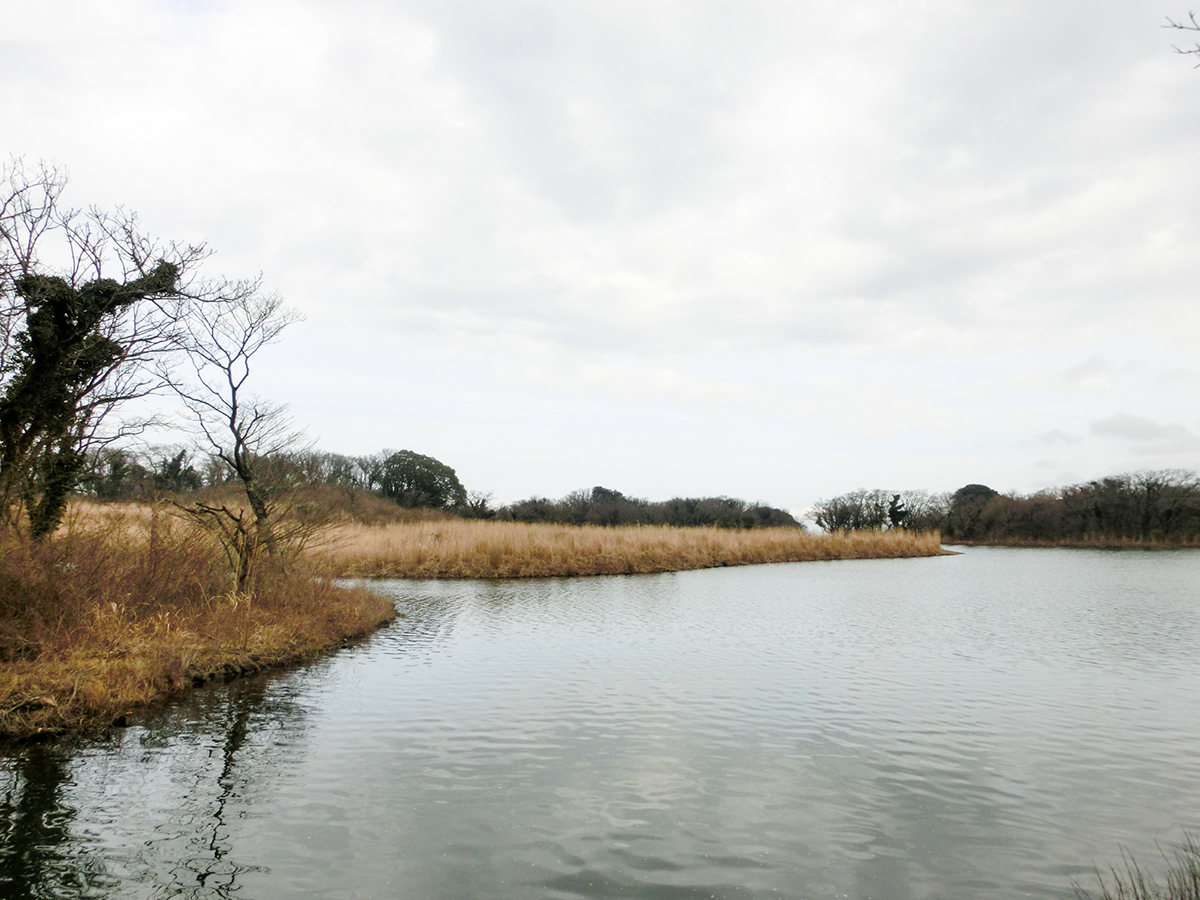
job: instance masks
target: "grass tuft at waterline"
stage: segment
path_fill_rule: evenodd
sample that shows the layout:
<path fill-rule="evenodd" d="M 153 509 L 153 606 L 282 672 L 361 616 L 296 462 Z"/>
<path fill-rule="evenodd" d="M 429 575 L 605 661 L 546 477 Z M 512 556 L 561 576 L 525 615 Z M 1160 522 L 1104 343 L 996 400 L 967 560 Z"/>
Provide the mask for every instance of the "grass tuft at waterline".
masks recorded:
<path fill-rule="evenodd" d="M 939 534 L 897 531 L 814 534 L 795 528 L 767 528 L 739 531 L 711 528 L 676 528 L 668 526 L 628 526 L 606 527 L 479 521 L 445 520 L 377 525 L 342 524 L 332 528 L 315 554 L 340 575 L 355 577 L 442 578 L 511 578 L 649 573 L 766 563 L 846 559 L 921 557 L 942 554 Z"/>
<path fill-rule="evenodd" d="M 1165 883 L 1160 883 L 1155 876 L 1129 855 L 1124 855 L 1122 866 L 1110 866 L 1107 874 L 1097 871 L 1101 894 L 1096 895 L 1076 884 L 1076 893 L 1080 900 L 1200 900 L 1200 843 L 1190 834 L 1185 833 L 1183 842 L 1174 847 L 1172 856 L 1162 855 L 1167 865 Z"/>
<path fill-rule="evenodd" d="M 370 632 L 396 616 L 392 603 L 366 590 L 337 587 L 312 561 L 282 569 L 263 566 L 252 592 L 231 592 L 229 565 L 211 536 L 170 515 L 140 512 L 131 519 L 112 514 L 60 532 L 50 540 L 34 543 L 0 536 L 0 736 L 11 739 L 102 728 L 136 708 L 160 700 L 190 686 L 306 659 Z"/>

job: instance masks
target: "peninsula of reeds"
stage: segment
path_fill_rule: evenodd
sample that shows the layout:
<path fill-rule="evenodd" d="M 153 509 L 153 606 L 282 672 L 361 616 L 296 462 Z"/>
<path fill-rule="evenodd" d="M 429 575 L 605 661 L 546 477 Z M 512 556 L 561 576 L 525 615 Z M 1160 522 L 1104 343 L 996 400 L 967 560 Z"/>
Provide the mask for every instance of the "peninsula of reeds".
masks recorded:
<path fill-rule="evenodd" d="M 512 578 L 636 574 L 767 563 L 827 560 L 932 556 L 942 554 L 939 534 L 890 531 L 814 534 L 792 527 L 732 530 L 707 527 L 633 526 L 599 527 L 448 519 L 375 525 L 346 524 L 333 527 L 316 553 L 334 572 L 347 577 L 445 578 Z"/>
<path fill-rule="evenodd" d="M 394 604 L 367 590 L 336 586 L 313 561 L 293 561 L 288 567 L 261 568 L 251 591 L 231 591 L 229 563 L 212 535 L 158 509 L 129 506 L 124 514 L 114 508 L 64 528 L 49 541 L 22 541 L 0 531 L 0 738 L 20 739 L 71 731 L 94 731 L 121 721 L 127 713 L 196 685 L 308 659 L 375 630 L 395 617 Z"/>

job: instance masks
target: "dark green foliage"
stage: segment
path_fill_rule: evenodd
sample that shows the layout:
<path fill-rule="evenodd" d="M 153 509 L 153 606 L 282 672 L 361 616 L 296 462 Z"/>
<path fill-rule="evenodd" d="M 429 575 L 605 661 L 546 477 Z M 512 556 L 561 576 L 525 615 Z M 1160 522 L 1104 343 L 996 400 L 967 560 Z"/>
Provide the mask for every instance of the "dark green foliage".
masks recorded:
<path fill-rule="evenodd" d="M 436 459 L 406 450 L 391 453 L 371 474 L 371 479 L 383 495 L 406 507 L 448 508 L 465 506 L 468 495 L 453 469 Z"/>
<path fill-rule="evenodd" d="M 203 485 L 203 478 L 193 465 L 187 463 L 189 452 L 185 450 L 181 450 L 169 459 L 164 457 L 156 468 L 152 480 L 155 490 L 161 491 L 176 492 L 200 489 Z"/>
<path fill-rule="evenodd" d="M 99 499 L 110 500 L 146 499 L 160 492 L 175 493 L 198 490 L 209 485 L 204 476 L 190 461 L 191 453 L 188 449 L 154 450 L 139 456 L 128 450 L 104 448 L 90 461 L 90 468 L 83 480 L 83 486 Z"/>
<path fill-rule="evenodd" d="M 726 497 L 679 498 L 653 503 L 644 499 L 628 497 L 619 491 L 598 486 L 588 490 L 576 491 L 557 501 L 536 497 L 509 505 L 498 512 L 498 518 L 511 521 L 603 525 L 633 525 L 710 526 L 734 529 L 746 529 L 760 527 L 799 527 L 799 523 L 785 510 Z"/>
<path fill-rule="evenodd" d="M 983 484 L 969 484 L 959 489 L 952 495 L 943 530 L 947 537 L 969 540 L 981 538 L 987 529 L 987 523 L 984 517 L 984 512 L 991 500 L 1000 495 L 993 489 Z"/>
<path fill-rule="evenodd" d="M 145 492 L 145 486 L 152 481 L 152 473 L 131 452 L 117 449 L 107 449 L 94 460 L 90 477 L 86 480 L 86 484 L 98 498 L 106 500 L 128 499 L 142 496 Z"/>
<path fill-rule="evenodd" d="M 14 349 L 6 368 L 7 381 L 0 396 L 0 492 L 7 509 L 19 498 L 28 515 L 31 535 L 38 538 L 55 530 L 69 494 L 80 483 L 87 466 L 79 447 L 97 412 L 91 401 L 96 390 L 123 360 L 128 348 L 112 338 L 114 320 L 128 307 L 151 296 L 175 292 L 180 268 L 161 261 L 148 275 L 123 283 L 101 278 L 75 287 L 62 277 L 26 273 L 15 279 L 13 289 L 18 308 L 23 314 L 24 328 L 15 335 Z"/>

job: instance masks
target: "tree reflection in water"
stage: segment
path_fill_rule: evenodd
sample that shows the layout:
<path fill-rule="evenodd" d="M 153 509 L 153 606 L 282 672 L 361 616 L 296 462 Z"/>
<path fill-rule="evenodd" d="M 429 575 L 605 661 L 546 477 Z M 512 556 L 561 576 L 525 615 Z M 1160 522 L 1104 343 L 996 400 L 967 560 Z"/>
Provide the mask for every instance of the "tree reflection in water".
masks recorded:
<path fill-rule="evenodd" d="M 285 692 L 269 690 L 280 682 L 267 675 L 201 691 L 156 717 L 148 729 L 132 728 L 107 742 L 34 746 L 0 759 L 0 898 L 147 896 L 197 898 L 236 897 L 238 877 L 259 868 L 233 860 L 232 806 L 253 794 L 256 801 L 271 790 L 271 781 L 278 768 L 278 738 L 283 726 L 294 737 L 305 713 Z"/>
<path fill-rule="evenodd" d="M 71 776 L 71 755 L 57 747 L 37 746 L 10 760 L 0 804 L 0 894 L 7 898 L 33 898 L 66 896 L 87 897 L 103 896 L 115 885 L 102 864 L 71 840 L 70 827 L 76 811 L 62 804 L 63 789 Z"/>

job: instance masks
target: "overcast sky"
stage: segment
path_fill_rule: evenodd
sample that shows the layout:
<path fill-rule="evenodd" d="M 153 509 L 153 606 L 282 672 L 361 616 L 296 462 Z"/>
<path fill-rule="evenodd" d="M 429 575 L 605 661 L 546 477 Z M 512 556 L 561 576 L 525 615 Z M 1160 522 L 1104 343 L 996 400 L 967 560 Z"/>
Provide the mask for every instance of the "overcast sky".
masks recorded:
<path fill-rule="evenodd" d="M 1200 467 L 1200 71 L 1171 48 L 1195 43 L 1161 26 L 1189 9 L 1139 0 L 812 0 L 709 2 L 526 0 L 229 0 L 0 0 L 0 149 L 28 160 L 54 159 L 70 171 L 69 202 L 133 208 L 151 233 L 210 244 L 212 274 L 261 275 L 305 315 L 260 362 L 258 389 L 289 406 L 323 449 L 352 454 L 405 447 L 453 465 L 466 486 L 508 500 L 601 485 L 648 498 L 722 493 L 800 510 L 816 499 L 860 487 L 954 489 L 970 481 L 1022 492 L 1140 468 Z"/>

